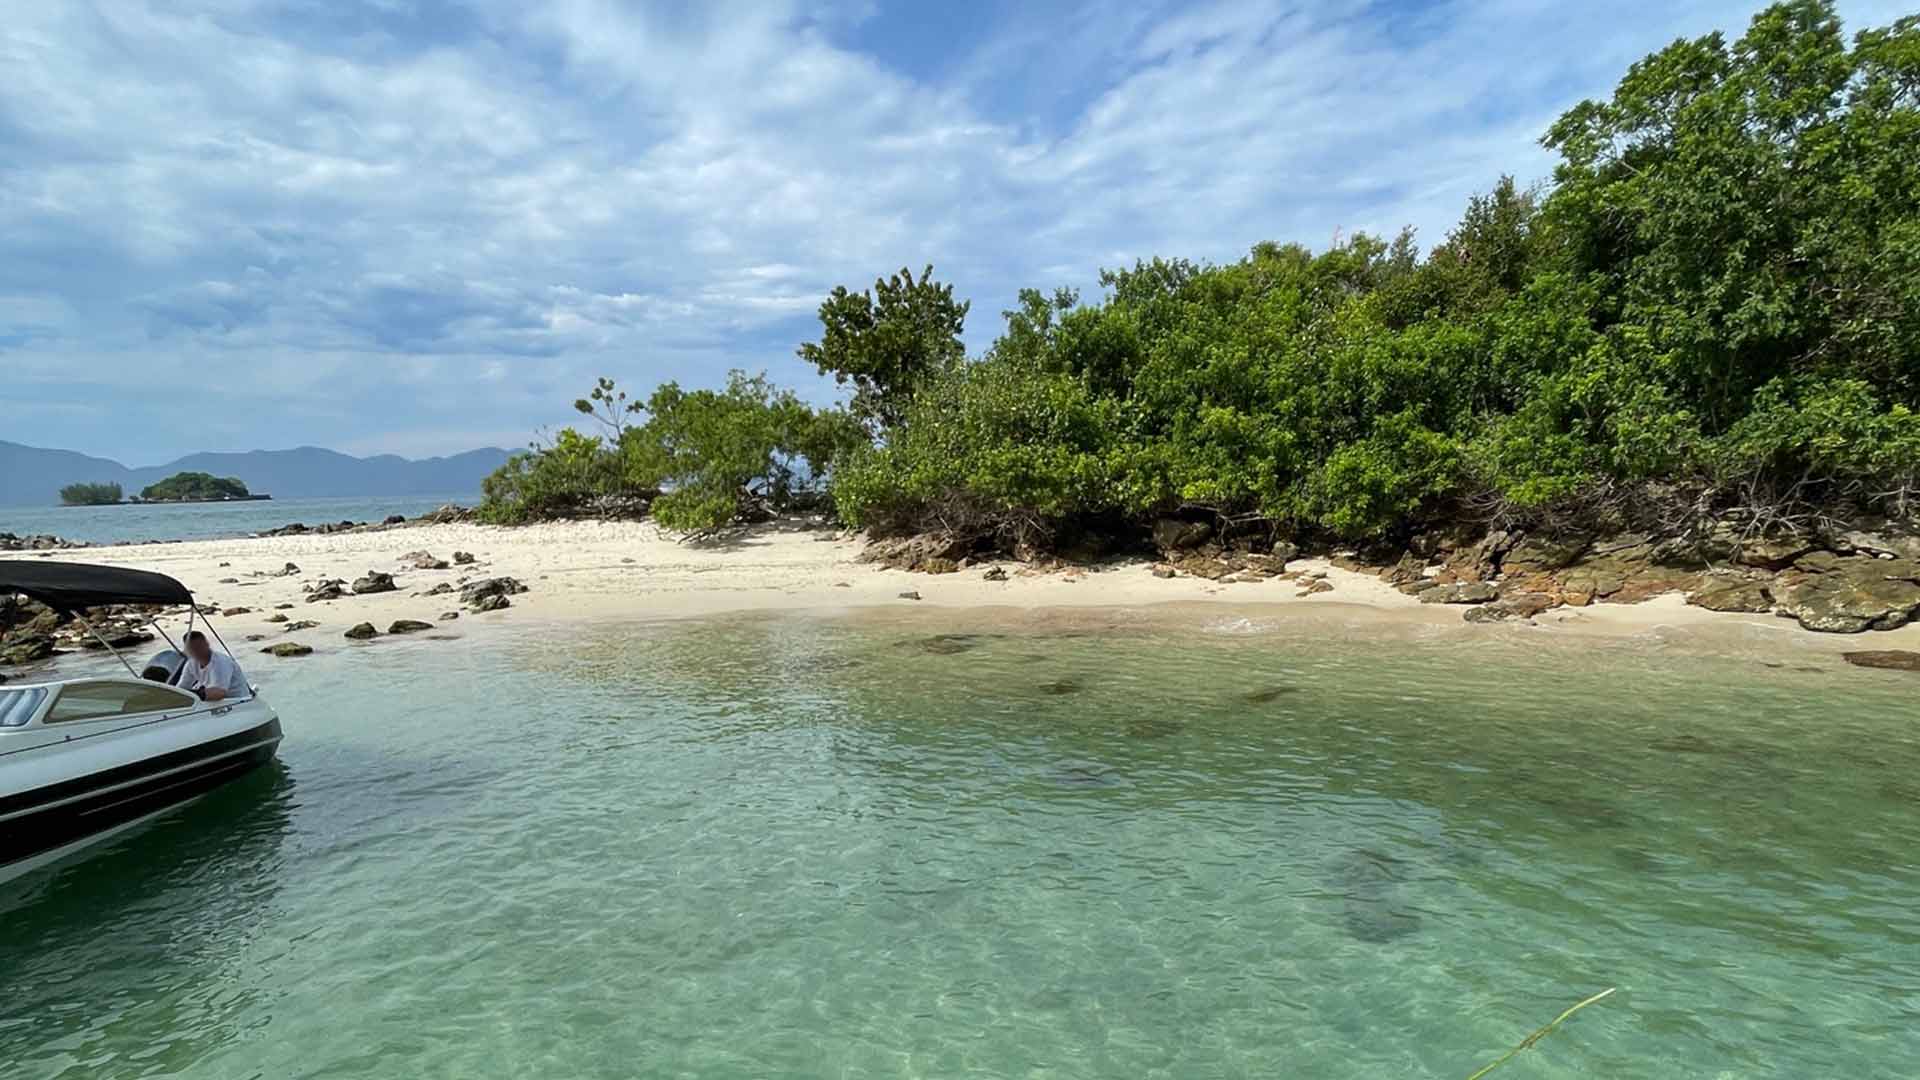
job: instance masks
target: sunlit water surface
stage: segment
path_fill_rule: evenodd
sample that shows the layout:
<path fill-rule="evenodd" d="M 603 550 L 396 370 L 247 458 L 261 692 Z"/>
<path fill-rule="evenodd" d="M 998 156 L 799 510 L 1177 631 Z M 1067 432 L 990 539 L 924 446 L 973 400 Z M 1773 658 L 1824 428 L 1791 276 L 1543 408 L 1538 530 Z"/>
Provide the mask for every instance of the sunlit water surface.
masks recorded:
<path fill-rule="evenodd" d="M 9 1077 L 1463 1077 L 1566 1006 L 1608 985 L 1622 988 L 1499 1074 L 1504 1077 L 1910 1077 L 1920 1069 L 1920 680 L 1907 674 L 1481 635 L 1385 634 L 1195 619 L 1187 626 L 1087 619 L 1080 630 L 756 618 L 378 645 L 260 669 L 289 731 L 281 767 L 32 884 L 0 918 L 0 1071 Z"/>

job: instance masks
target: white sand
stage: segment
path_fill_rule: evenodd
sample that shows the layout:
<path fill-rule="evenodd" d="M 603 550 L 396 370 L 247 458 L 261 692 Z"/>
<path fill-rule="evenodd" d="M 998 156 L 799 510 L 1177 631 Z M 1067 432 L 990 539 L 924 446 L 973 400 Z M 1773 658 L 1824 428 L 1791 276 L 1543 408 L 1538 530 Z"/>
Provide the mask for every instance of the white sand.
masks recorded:
<path fill-rule="evenodd" d="M 360 533 L 214 540 L 59 552 L 55 558 L 152 569 L 180 578 L 204 603 L 252 610 L 218 624 L 237 652 L 248 633 L 315 644 L 338 642 L 348 627 L 367 620 L 383 631 L 395 618 L 429 620 L 460 607 L 456 595 L 422 596 L 436 584 L 505 574 L 530 587 L 507 611 L 478 615 L 463 611 L 455 628 L 583 619 L 653 619 L 754 611 L 994 608 L 1025 610 L 1203 604 L 1344 615 L 1357 619 L 1460 628 L 1463 608 L 1419 603 L 1372 577 L 1301 559 L 1288 568 L 1324 571 L 1334 590 L 1302 598 L 1299 583 L 1279 580 L 1225 584 L 1189 577 L 1155 578 L 1145 562 L 1131 561 L 1082 570 L 1036 572 L 1015 562 L 1001 563 L 1008 580 L 985 581 L 986 564 L 943 576 L 885 570 L 855 561 L 863 545 L 830 529 L 763 528 L 705 545 L 680 543 L 646 523 L 573 522 L 509 528 L 474 525 L 436 525 Z M 1791 652 L 1920 647 L 1920 628 L 1856 636 L 1813 634 L 1775 616 L 1713 614 L 1669 596 L 1638 605 L 1600 605 L 1547 612 L 1532 626 L 1501 624 L 1464 628 L 1478 634 L 1542 633 L 1638 636 L 1726 631 Z M 352 581 L 371 569 L 394 573 L 400 591 L 309 605 L 301 586 L 329 577 Z M 399 557 L 417 549 L 448 560 L 457 549 L 478 555 L 478 564 L 430 572 L 403 567 Z M 286 602 L 289 620 L 316 619 L 320 626 L 287 636 L 265 619 Z M 301 567 L 297 576 L 262 578 L 290 561 Z M 919 601 L 900 598 L 901 592 L 918 592 Z"/>

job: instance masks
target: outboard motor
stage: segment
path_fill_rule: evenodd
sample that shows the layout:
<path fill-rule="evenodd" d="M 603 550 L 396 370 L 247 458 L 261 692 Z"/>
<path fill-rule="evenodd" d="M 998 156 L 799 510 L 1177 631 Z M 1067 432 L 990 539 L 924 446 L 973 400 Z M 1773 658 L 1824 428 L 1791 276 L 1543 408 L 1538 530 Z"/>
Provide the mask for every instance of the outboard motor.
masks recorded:
<path fill-rule="evenodd" d="M 148 661 L 142 672 L 142 678 L 172 686 L 181 674 L 187 658 L 176 650 L 170 648 L 161 651 Z"/>

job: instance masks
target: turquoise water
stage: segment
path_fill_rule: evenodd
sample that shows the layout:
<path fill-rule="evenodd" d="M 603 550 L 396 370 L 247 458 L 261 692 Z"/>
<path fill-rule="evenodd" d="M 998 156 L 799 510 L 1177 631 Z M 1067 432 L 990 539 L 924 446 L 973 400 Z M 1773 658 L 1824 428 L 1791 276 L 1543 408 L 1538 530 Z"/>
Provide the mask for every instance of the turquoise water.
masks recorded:
<path fill-rule="evenodd" d="M 345 520 L 378 522 L 395 513 L 414 518 L 449 503 L 472 505 L 478 500 L 476 492 L 462 495 L 427 495 L 311 498 L 223 503 L 166 504 L 77 507 L 0 507 L 0 531 L 24 535 L 53 535 L 74 541 L 103 544 L 165 540 L 196 540 L 248 535 L 299 522 L 312 526 Z"/>
<path fill-rule="evenodd" d="M 1912 675 L 1797 662 L 1459 631 L 1423 633 L 1194 616 L 1149 623 L 1091 616 L 1043 629 L 950 619 L 883 624 L 790 617 L 560 631 L 526 628 L 468 641 L 391 641 L 258 669 L 289 730 L 282 767 L 36 884 L 0 922 L 0 1060 L 8 1077 L 1464 1077 L 1571 1003 L 1608 985 L 1621 988 L 1497 1077 L 1908 1077 L 1920 1072 L 1920 736 Z"/>

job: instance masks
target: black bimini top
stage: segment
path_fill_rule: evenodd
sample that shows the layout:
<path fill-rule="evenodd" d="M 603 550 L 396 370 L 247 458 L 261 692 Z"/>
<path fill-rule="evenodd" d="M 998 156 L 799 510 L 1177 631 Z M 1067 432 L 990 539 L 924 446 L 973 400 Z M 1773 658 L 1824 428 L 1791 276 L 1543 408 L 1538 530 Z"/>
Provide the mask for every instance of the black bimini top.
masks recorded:
<path fill-rule="evenodd" d="M 65 613 L 96 606 L 127 604 L 191 605 L 193 599 L 186 587 L 173 578 L 153 572 L 96 565 L 54 561 L 0 560 L 0 594 L 20 593 Z"/>

